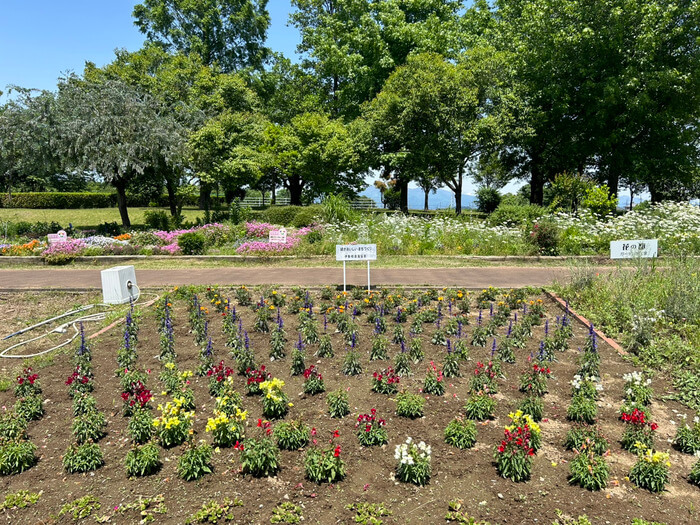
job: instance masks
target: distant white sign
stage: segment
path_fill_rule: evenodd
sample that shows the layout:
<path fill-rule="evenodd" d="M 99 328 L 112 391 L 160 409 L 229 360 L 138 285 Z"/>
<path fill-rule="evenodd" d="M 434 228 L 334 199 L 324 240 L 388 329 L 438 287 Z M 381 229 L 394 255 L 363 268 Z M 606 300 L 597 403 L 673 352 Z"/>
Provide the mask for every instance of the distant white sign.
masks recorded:
<path fill-rule="evenodd" d="M 623 259 L 646 258 L 654 258 L 658 257 L 658 239 L 650 240 L 634 240 L 612 241 L 610 242 L 611 259 Z"/>
<path fill-rule="evenodd" d="M 49 245 L 60 243 L 65 243 L 67 240 L 67 234 L 64 230 L 60 230 L 55 234 L 47 234 L 47 241 Z"/>
<path fill-rule="evenodd" d="M 355 245 L 336 245 L 336 261 L 372 261 L 377 260 L 377 248 L 376 244 L 357 244 Z"/>
<path fill-rule="evenodd" d="M 282 228 L 278 230 L 269 230 L 269 243 L 286 243 L 287 239 L 287 232 L 285 228 Z"/>

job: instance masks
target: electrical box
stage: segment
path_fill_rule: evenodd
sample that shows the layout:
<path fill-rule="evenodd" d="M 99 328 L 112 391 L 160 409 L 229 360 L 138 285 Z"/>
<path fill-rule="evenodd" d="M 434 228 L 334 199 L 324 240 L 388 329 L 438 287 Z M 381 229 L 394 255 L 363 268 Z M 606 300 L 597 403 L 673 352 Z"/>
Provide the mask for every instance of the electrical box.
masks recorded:
<path fill-rule="evenodd" d="M 103 302 L 107 304 L 120 304 L 127 303 L 131 300 L 137 300 L 139 294 L 135 276 L 135 271 L 134 266 L 118 266 L 101 271 L 101 276 L 103 296 Z"/>

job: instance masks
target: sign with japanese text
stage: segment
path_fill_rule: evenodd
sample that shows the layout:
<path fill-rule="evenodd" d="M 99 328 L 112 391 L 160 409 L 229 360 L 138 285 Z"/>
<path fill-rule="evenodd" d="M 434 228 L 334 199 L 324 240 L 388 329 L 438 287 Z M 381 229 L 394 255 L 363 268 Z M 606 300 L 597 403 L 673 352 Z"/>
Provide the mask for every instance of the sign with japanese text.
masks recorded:
<path fill-rule="evenodd" d="M 287 230 L 284 228 L 276 230 L 269 230 L 269 243 L 286 243 L 287 239 Z"/>
<path fill-rule="evenodd" d="M 646 258 L 654 258 L 658 257 L 658 239 L 650 240 L 633 240 L 611 241 L 610 244 L 611 259 L 623 259 Z"/>
<path fill-rule="evenodd" d="M 372 261 L 377 260 L 377 248 L 376 244 L 356 244 L 354 245 L 336 245 L 336 261 Z"/>

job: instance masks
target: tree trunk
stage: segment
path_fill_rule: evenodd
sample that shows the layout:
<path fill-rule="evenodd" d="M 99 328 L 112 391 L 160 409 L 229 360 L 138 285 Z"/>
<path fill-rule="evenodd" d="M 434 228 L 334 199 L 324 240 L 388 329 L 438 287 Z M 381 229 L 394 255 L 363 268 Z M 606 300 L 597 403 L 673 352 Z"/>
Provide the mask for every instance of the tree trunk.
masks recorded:
<path fill-rule="evenodd" d="M 303 187 L 303 183 L 298 176 L 288 177 L 287 187 L 290 193 L 290 205 L 300 206 Z"/>
<path fill-rule="evenodd" d="M 429 211 L 429 188 L 423 188 L 425 193 L 424 198 L 424 211 Z"/>
<path fill-rule="evenodd" d="M 171 177 L 166 177 L 166 188 L 168 196 L 168 200 L 171 216 L 175 216 L 178 215 L 177 203 L 176 190 L 174 182 Z"/>
<path fill-rule="evenodd" d="M 531 170 L 530 195 L 530 200 L 531 204 L 543 205 L 543 200 L 544 178 L 542 173 L 540 167 L 533 163 Z"/>
<path fill-rule="evenodd" d="M 205 210 L 210 210 L 211 204 L 211 196 L 212 186 L 210 183 L 200 182 L 199 208 Z"/>
<path fill-rule="evenodd" d="M 607 180 L 607 184 L 609 188 L 609 195 L 613 197 L 617 197 L 618 193 L 619 185 L 619 171 L 614 166 L 613 169 L 609 172 Z"/>
<path fill-rule="evenodd" d="M 455 197 L 455 211 L 456 215 L 460 215 L 462 211 L 462 194 L 463 180 L 464 166 L 460 165 L 454 189 Z"/>
<path fill-rule="evenodd" d="M 272 186 L 271 201 L 271 205 L 275 205 L 276 203 L 276 185 L 273 184 Z"/>
<path fill-rule="evenodd" d="M 127 204 L 125 191 L 126 189 L 126 183 L 123 179 L 120 178 L 113 180 L 112 184 L 113 184 L 117 191 L 117 202 L 122 222 L 122 225 L 126 228 L 130 228 L 131 226 L 130 220 L 128 214 Z"/>
<path fill-rule="evenodd" d="M 408 212 L 408 180 L 400 180 L 399 184 L 400 192 L 400 210 L 404 213 Z"/>

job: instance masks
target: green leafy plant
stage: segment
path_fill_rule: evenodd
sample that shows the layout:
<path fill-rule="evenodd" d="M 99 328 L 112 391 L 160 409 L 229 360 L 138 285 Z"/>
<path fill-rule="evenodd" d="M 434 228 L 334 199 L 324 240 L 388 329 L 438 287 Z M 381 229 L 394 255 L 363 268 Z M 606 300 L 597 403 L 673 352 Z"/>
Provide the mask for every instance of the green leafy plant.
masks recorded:
<path fill-rule="evenodd" d="M 147 442 L 153 437 L 155 429 L 153 422 L 153 416 L 150 409 L 146 408 L 137 407 L 133 412 L 131 417 L 127 425 L 127 431 L 133 443 L 138 444 L 142 444 Z"/>
<path fill-rule="evenodd" d="M 127 455 L 125 461 L 126 473 L 128 477 L 138 477 L 151 475 L 155 473 L 159 470 L 161 465 L 159 447 L 153 442 L 140 445 L 134 445 Z"/>
<path fill-rule="evenodd" d="M 243 441 L 245 430 L 245 422 L 247 415 L 247 411 L 243 411 L 226 397 L 216 399 L 216 407 L 213 414 L 214 418 L 209 418 L 206 426 L 205 431 L 212 434 L 214 445 L 224 447 L 230 447 L 238 444 Z"/>
<path fill-rule="evenodd" d="M 394 361 L 394 368 L 397 375 L 401 377 L 406 377 L 411 375 L 410 361 L 410 357 L 408 353 L 407 353 L 402 346 L 402 351 L 397 354 Z"/>
<path fill-rule="evenodd" d="M 682 426 L 679 426 L 674 439 L 674 444 L 676 448 L 682 452 L 690 454 L 694 454 L 700 450 L 700 418 L 696 417 L 692 427 L 685 422 Z"/>
<path fill-rule="evenodd" d="M 187 448 L 183 454 L 179 459 L 177 469 L 179 477 L 186 481 L 190 481 L 199 479 L 205 475 L 212 472 L 212 468 L 211 461 L 213 453 L 212 446 L 201 440 L 197 446 L 192 441 L 188 444 Z"/>
<path fill-rule="evenodd" d="M 630 481 L 641 488 L 654 492 L 662 492 L 669 480 L 669 472 L 670 462 L 668 453 L 654 451 L 654 450 L 641 444 L 638 448 L 638 457 L 637 461 L 631 470 L 629 476 Z"/>
<path fill-rule="evenodd" d="M 461 449 L 466 449 L 475 446 L 477 433 L 476 424 L 471 420 L 458 417 L 450 422 L 444 431 L 444 438 L 446 443 Z"/>
<path fill-rule="evenodd" d="M 63 465 L 65 470 L 69 473 L 81 473 L 95 470 L 101 467 L 104 463 L 102 451 L 97 443 L 87 442 L 82 444 L 74 443 L 69 447 L 63 457 Z"/>
<path fill-rule="evenodd" d="M 504 431 L 504 438 L 499 446 L 494 449 L 494 457 L 498 473 L 503 477 L 517 482 L 524 481 L 530 478 L 534 452 L 530 444 L 530 430 L 526 427 L 516 427 L 513 432 L 507 428 Z"/>
<path fill-rule="evenodd" d="M 392 511 L 386 508 L 383 503 L 354 503 L 346 506 L 345 508 L 355 512 L 354 522 L 363 525 L 382 525 L 383 521 L 380 518 L 392 515 Z"/>
<path fill-rule="evenodd" d="M 325 386 L 322 375 L 319 372 L 315 365 L 312 365 L 303 372 L 304 379 L 303 392 L 310 395 L 316 395 L 325 391 Z"/>
<path fill-rule="evenodd" d="M 195 524 L 210 523 L 215 524 L 235 521 L 233 510 L 234 508 L 243 506 L 243 502 L 235 497 L 233 500 L 226 498 L 220 503 L 215 501 L 211 501 L 202 505 L 201 509 L 196 512 L 185 521 L 186 525 Z"/>
<path fill-rule="evenodd" d="M 564 443 L 564 447 L 568 450 L 581 450 L 585 448 L 599 455 L 604 454 L 609 448 L 609 443 L 598 428 L 580 425 L 569 430 Z"/>
<path fill-rule="evenodd" d="M 290 502 L 283 502 L 274 509 L 269 523 L 277 524 L 275 523 L 296 524 L 300 523 L 303 519 L 302 508 Z"/>
<path fill-rule="evenodd" d="M 346 354 L 343 363 L 342 370 L 342 374 L 351 376 L 358 375 L 362 372 L 362 364 L 361 366 L 359 355 L 355 349 L 350 349 Z"/>
<path fill-rule="evenodd" d="M 282 390 L 285 384 L 284 381 L 277 378 L 273 378 L 261 383 L 260 387 L 263 393 L 262 401 L 263 411 L 263 415 L 268 418 L 277 419 L 283 418 L 288 412 L 290 403 L 286 393 Z"/>
<path fill-rule="evenodd" d="M 341 418 L 350 413 L 350 410 L 347 392 L 339 388 L 338 390 L 331 392 L 327 395 L 327 403 L 330 416 L 334 418 Z"/>
<path fill-rule="evenodd" d="M 397 392 L 400 379 L 391 366 L 379 372 L 374 372 L 372 380 L 372 391 L 382 394 L 393 394 Z"/>
<path fill-rule="evenodd" d="M 628 403 L 635 403 L 647 406 L 651 403 L 653 396 L 653 392 L 650 378 L 645 378 L 644 374 L 637 371 L 622 375 L 626 383 L 624 388 L 625 398 Z"/>
<path fill-rule="evenodd" d="M 322 449 L 315 446 L 309 449 L 306 455 L 305 463 L 306 477 L 311 481 L 318 483 L 326 482 L 329 483 L 334 483 L 343 479 L 346 474 L 345 464 L 341 457 L 341 445 L 334 445 L 334 439 L 339 436 L 339 431 L 334 431 L 328 447 Z"/>
<path fill-rule="evenodd" d="M 405 443 L 396 446 L 394 456 L 398 463 L 396 475 L 397 479 L 406 483 L 412 483 L 421 486 L 426 485 L 429 481 L 431 474 L 431 447 L 422 441 L 416 444 L 411 437 L 408 437 Z"/>
<path fill-rule="evenodd" d="M 358 439 L 361 446 L 380 446 L 388 443 L 388 436 L 385 428 L 386 420 L 376 417 L 376 409 L 372 408 L 369 414 L 362 414 L 358 416 L 355 426 Z"/>
<path fill-rule="evenodd" d="M 461 500 L 453 500 L 448 503 L 448 511 L 445 516 L 445 520 L 470 525 L 490 525 L 490 522 L 478 521 L 474 518 L 467 515 L 462 509 L 463 501 Z"/>
<path fill-rule="evenodd" d="M 527 396 L 519 405 L 518 409 L 525 413 L 530 415 L 534 421 L 538 422 L 542 420 L 544 407 L 543 401 L 540 397 L 532 396 Z"/>
<path fill-rule="evenodd" d="M 572 399 L 567 411 L 567 418 L 572 421 L 581 423 L 594 424 L 597 416 L 597 406 L 595 400 L 581 395 L 575 395 Z"/>
<path fill-rule="evenodd" d="M 21 490 L 17 492 L 6 494 L 4 501 L 0 506 L 0 510 L 6 510 L 26 508 L 37 503 L 43 492 L 43 491 L 36 493 L 30 492 L 26 490 Z"/>
<path fill-rule="evenodd" d="M 106 419 L 103 413 L 96 411 L 96 412 L 79 416 L 73 420 L 72 431 L 77 443 L 80 444 L 90 441 L 96 442 L 106 435 L 105 428 L 107 425 Z"/>
<path fill-rule="evenodd" d="M 9 411 L 0 417 L 0 442 L 7 441 L 11 441 L 25 439 L 28 422 L 26 419 L 13 411 Z"/>
<path fill-rule="evenodd" d="M 321 336 L 317 353 L 318 357 L 325 358 L 330 358 L 334 356 L 332 341 L 328 333 Z"/>
<path fill-rule="evenodd" d="M 309 444 L 312 430 L 300 420 L 278 423 L 273 430 L 273 434 L 279 448 L 283 450 L 298 450 Z"/>
<path fill-rule="evenodd" d="M 87 495 L 83 497 L 63 505 L 59 513 L 59 517 L 69 513 L 76 521 L 90 517 L 93 513 L 101 508 L 101 504 L 97 498 L 91 495 Z"/>
<path fill-rule="evenodd" d="M 27 421 L 31 421 L 40 419 L 44 413 L 42 397 L 33 394 L 32 396 L 28 396 L 18 399 L 14 406 L 14 412 Z"/>
<path fill-rule="evenodd" d="M 36 445 L 26 440 L 12 440 L 0 444 L 0 475 L 6 476 L 23 472 L 27 470 L 36 464 L 38 459 L 35 454 L 37 449 Z"/>
<path fill-rule="evenodd" d="M 388 346 L 388 342 L 387 338 L 382 335 L 377 335 L 373 338 L 370 353 L 370 361 L 379 360 L 383 360 L 388 359 L 388 355 L 387 350 Z"/>
<path fill-rule="evenodd" d="M 690 473 L 688 478 L 690 482 L 697 486 L 700 486 L 700 460 L 698 460 L 693 466 Z"/>
<path fill-rule="evenodd" d="M 200 232 L 188 232 L 180 235 L 177 239 L 177 243 L 184 255 L 203 255 L 206 250 L 207 238 Z"/>
<path fill-rule="evenodd" d="M 396 397 L 396 413 L 398 416 L 413 419 L 423 417 L 423 411 L 425 400 L 422 396 L 405 391 L 400 393 Z"/>
<path fill-rule="evenodd" d="M 179 445 L 185 442 L 188 437 L 194 415 L 194 412 L 185 410 L 185 405 L 187 401 L 183 395 L 175 398 L 164 405 L 159 405 L 158 408 L 162 414 L 152 420 L 161 445 L 167 448 Z"/>
<path fill-rule="evenodd" d="M 241 454 L 241 460 L 242 470 L 244 474 L 250 474 L 256 477 L 267 477 L 276 474 L 280 468 L 280 457 L 278 449 L 270 437 L 272 430 L 269 421 L 265 421 L 258 419 L 257 427 L 262 429 L 263 437 L 258 439 L 252 438 L 246 440 L 245 447 Z"/>
<path fill-rule="evenodd" d="M 479 421 L 483 421 L 494 417 L 494 412 L 496 404 L 496 400 L 489 394 L 482 392 L 478 392 L 471 395 L 464 406 L 465 416 L 468 419 Z"/>
<path fill-rule="evenodd" d="M 587 450 L 584 445 L 577 453 L 575 457 L 570 464 L 570 483 L 579 485 L 584 488 L 593 491 L 601 490 L 607 486 L 609 475 L 609 467 L 604 456 L 598 455 L 591 450 Z"/>
<path fill-rule="evenodd" d="M 521 375 L 520 382 L 520 390 L 527 394 L 542 397 L 547 391 L 547 380 L 550 376 L 551 372 L 549 368 L 535 363 L 530 370 Z"/>
<path fill-rule="evenodd" d="M 23 369 L 22 373 L 16 378 L 14 393 L 17 398 L 21 397 L 37 395 L 41 394 L 42 390 L 38 378 L 38 374 L 34 373 L 31 367 L 28 367 Z"/>
<path fill-rule="evenodd" d="M 438 370 L 434 363 L 431 360 L 428 372 L 424 381 L 423 390 L 427 394 L 440 396 L 444 395 L 445 389 L 445 384 L 442 370 Z"/>
<path fill-rule="evenodd" d="M 658 426 L 656 423 L 646 420 L 646 412 L 636 409 L 630 414 L 622 412 L 621 418 L 626 424 L 621 441 L 622 446 L 625 450 L 632 451 L 636 451 L 639 443 L 647 449 L 653 448 L 654 434 Z"/>

